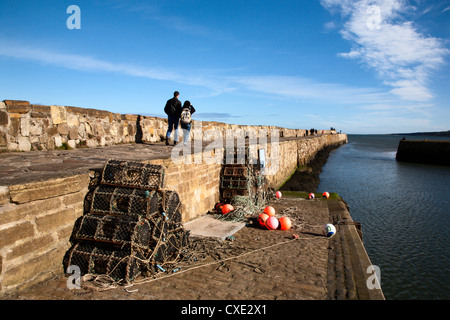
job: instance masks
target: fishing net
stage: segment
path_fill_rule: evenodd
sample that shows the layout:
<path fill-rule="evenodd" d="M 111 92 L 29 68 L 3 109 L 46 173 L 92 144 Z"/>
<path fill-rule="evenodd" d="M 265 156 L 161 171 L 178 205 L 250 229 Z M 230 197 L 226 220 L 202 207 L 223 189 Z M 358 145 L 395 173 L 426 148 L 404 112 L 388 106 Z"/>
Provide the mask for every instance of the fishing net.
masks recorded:
<path fill-rule="evenodd" d="M 104 167 L 101 179 L 101 184 L 105 184 L 126 187 L 150 189 L 162 189 L 164 181 L 164 170 L 162 166 L 135 162 L 115 160 L 108 160 Z"/>
<path fill-rule="evenodd" d="M 90 274 L 106 274 L 114 280 L 117 281 L 125 281 L 125 283 L 131 283 L 135 278 L 141 274 L 143 267 L 142 257 L 140 257 L 138 252 L 132 253 L 128 250 L 119 250 L 106 246 L 86 244 L 81 242 L 76 244 L 69 249 L 64 259 L 64 266 L 75 265 L 79 267 L 81 275 Z"/>
<path fill-rule="evenodd" d="M 265 178 L 258 165 L 247 164 L 247 165 L 232 164 L 230 165 L 224 165 L 221 173 L 220 186 L 220 200 L 224 203 L 230 203 L 235 210 L 225 215 L 219 213 L 215 217 L 221 220 L 232 221 L 244 221 L 259 211 L 266 204 L 268 195 L 268 190 Z"/>

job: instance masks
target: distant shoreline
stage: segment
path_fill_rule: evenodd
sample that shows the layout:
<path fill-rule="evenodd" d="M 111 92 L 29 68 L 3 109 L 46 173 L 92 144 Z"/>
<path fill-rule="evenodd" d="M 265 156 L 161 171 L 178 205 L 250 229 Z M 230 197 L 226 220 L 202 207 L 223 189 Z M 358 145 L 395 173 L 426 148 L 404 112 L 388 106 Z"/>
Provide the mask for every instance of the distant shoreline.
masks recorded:
<path fill-rule="evenodd" d="M 450 137 L 450 129 L 449 131 L 431 132 L 424 132 L 406 133 L 395 133 L 389 135 L 391 135 L 416 136 L 435 136 Z"/>

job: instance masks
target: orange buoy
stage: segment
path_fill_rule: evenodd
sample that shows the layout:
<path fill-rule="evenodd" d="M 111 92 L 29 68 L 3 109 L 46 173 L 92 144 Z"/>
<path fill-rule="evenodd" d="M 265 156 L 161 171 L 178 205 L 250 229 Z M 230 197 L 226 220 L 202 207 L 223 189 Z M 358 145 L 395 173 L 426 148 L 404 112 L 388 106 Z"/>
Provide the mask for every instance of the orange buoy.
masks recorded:
<path fill-rule="evenodd" d="M 223 204 L 222 210 L 222 214 L 226 214 L 234 210 L 233 206 L 232 206 L 229 204 L 225 204 L 224 206 Z"/>
<path fill-rule="evenodd" d="M 328 199 L 330 195 L 329 192 L 324 192 L 323 194 L 323 198 L 327 198 Z"/>
<path fill-rule="evenodd" d="M 308 195 L 308 199 L 314 199 L 315 198 L 315 194 L 313 193 L 311 193 Z"/>
<path fill-rule="evenodd" d="M 277 191 L 276 194 L 276 198 L 278 198 L 278 199 L 282 197 L 282 193 L 279 191 Z"/>
<path fill-rule="evenodd" d="M 279 219 L 280 229 L 283 230 L 289 230 L 291 226 L 291 220 L 287 217 L 282 217 Z"/>
<path fill-rule="evenodd" d="M 222 208 L 224 204 L 222 203 L 216 203 L 215 208 L 215 209 L 217 212 L 221 212 L 222 210 Z"/>
<path fill-rule="evenodd" d="M 279 223 L 278 219 L 272 216 L 271 216 L 269 217 L 268 217 L 265 223 L 266 227 L 270 230 L 274 230 L 278 228 L 279 224 Z"/>
<path fill-rule="evenodd" d="M 269 217 L 273 217 L 275 214 L 275 209 L 271 206 L 267 206 L 266 208 L 265 206 L 264 213 L 266 213 Z"/>
<path fill-rule="evenodd" d="M 265 224 L 266 220 L 270 217 L 266 214 L 264 213 L 261 213 L 258 217 L 257 219 L 261 227 L 265 227 Z"/>

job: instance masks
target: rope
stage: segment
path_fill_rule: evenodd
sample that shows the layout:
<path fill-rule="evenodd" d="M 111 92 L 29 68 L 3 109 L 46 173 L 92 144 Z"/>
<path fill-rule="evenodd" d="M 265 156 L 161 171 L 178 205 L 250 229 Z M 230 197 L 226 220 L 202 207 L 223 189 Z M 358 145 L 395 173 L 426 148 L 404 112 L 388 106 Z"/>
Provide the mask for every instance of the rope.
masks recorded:
<path fill-rule="evenodd" d="M 155 278 L 139 280 L 132 284 L 125 286 L 125 288 L 133 287 L 133 286 L 151 282 L 167 278 L 184 273 L 190 271 L 212 265 L 217 264 L 222 264 L 227 261 L 241 258 L 248 255 L 253 254 L 257 252 L 270 249 L 274 247 L 287 244 L 299 240 L 312 240 L 317 238 L 306 237 L 302 238 L 297 237 L 290 240 L 274 244 L 263 248 L 259 248 L 239 255 L 222 259 L 216 261 L 200 264 L 187 269 L 182 270 L 175 273 L 168 274 L 160 276 Z M 254 268 L 263 271 L 259 267 Z"/>

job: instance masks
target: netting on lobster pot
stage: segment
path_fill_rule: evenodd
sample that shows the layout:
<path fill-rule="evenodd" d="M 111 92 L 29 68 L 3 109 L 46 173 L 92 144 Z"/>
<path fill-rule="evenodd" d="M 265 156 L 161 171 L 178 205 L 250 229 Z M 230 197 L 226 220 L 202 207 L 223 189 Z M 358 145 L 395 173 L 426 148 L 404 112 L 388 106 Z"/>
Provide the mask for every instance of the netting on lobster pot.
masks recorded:
<path fill-rule="evenodd" d="M 104 167 L 101 179 L 101 184 L 106 184 L 118 186 L 138 188 L 149 189 L 159 189 L 163 188 L 164 180 L 164 167 L 159 165 L 146 164 L 137 162 L 114 160 L 108 160 Z"/>
<path fill-rule="evenodd" d="M 150 218 L 154 215 L 160 213 L 161 201 L 161 194 L 155 190 L 148 190 L 128 188 L 104 185 L 100 185 L 92 192 L 92 198 L 88 212 L 92 214 L 105 214 L 121 216 L 142 217 Z"/>
<path fill-rule="evenodd" d="M 136 277 L 140 275 L 143 269 L 143 259 L 139 256 L 139 252 L 130 254 L 130 250 L 117 250 L 101 246 L 94 246 L 82 243 L 77 243 L 68 250 L 64 258 L 64 267 L 66 271 L 68 266 L 75 265 L 80 268 L 81 275 L 91 274 L 96 275 L 104 274 L 109 276 L 116 281 L 125 281 L 127 284 L 133 282 Z"/>
<path fill-rule="evenodd" d="M 93 244 L 98 242 L 117 246 L 123 248 L 124 246 L 136 248 L 149 249 L 152 245 L 152 240 L 151 236 L 153 227 L 147 219 L 140 217 L 120 217 L 105 215 L 96 215 L 90 214 L 79 217 L 75 223 L 71 239 L 72 244 L 82 241 Z"/>
<path fill-rule="evenodd" d="M 162 190 L 158 192 L 160 192 L 162 200 L 162 206 L 161 211 L 162 209 L 163 214 L 168 220 L 179 223 L 182 219 L 181 210 L 181 202 L 178 193 L 174 191 L 166 190 Z"/>

